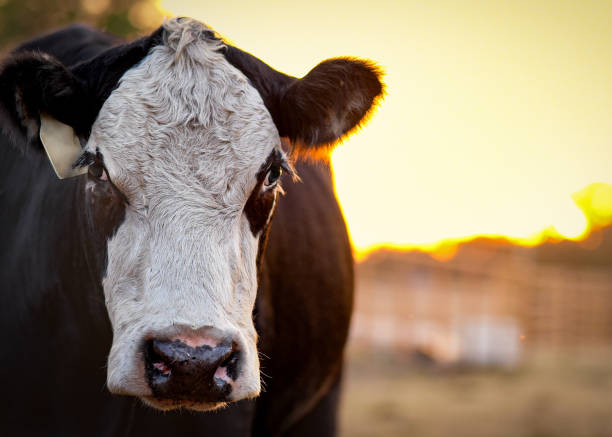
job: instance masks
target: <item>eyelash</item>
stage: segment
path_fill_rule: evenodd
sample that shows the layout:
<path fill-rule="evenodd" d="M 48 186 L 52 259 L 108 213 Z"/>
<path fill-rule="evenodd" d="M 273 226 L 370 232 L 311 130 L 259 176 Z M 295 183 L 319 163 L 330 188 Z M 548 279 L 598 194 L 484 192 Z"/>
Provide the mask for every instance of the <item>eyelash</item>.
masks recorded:
<path fill-rule="evenodd" d="M 73 168 L 80 167 L 88 167 L 88 173 L 93 177 L 99 180 L 104 181 L 110 181 L 107 168 L 104 164 L 102 156 L 97 149 L 95 154 L 89 151 L 84 152 L 77 160 L 73 165 Z"/>
<path fill-rule="evenodd" d="M 263 186 L 269 189 L 276 186 L 282 174 L 282 170 L 281 166 L 273 165 L 266 174 L 263 182 Z"/>
<path fill-rule="evenodd" d="M 97 158 L 94 162 L 89 165 L 89 173 L 94 177 L 99 180 L 104 181 L 108 181 L 109 179 L 107 170 L 103 163 Z"/>

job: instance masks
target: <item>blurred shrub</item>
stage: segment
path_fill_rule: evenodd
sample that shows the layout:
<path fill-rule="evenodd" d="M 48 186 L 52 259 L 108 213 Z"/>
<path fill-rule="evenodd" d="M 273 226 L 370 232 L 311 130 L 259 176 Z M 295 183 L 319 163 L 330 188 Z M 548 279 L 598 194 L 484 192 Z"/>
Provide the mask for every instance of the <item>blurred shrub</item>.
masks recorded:
<path fill-rule="evenodd" d="M 5 52 L 11 49 L 16 45 L 38 34 L 47 32 L 59 27 L 76 22 L 87 23 L 122 37 L 132 37 L 155 28 L 161 24 L 163 15 L 153 0 L 0 0 L 0 51 Z"/>

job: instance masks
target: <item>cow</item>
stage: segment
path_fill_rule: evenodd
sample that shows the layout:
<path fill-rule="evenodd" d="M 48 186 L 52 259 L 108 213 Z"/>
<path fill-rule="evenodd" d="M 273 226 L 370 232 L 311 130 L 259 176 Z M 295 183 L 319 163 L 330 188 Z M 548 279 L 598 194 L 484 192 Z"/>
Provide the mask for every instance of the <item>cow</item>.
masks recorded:
<path fill-rule="evenodd" d="M 129 43 L 84 25 L 74 25 L 22 44 L 5 58 L 0 67 L 0 261 L 1 357 L 3 374 L 0 431 L 1 435 L 231 435 L 334 435 L 344 349 L 353 300 L 353 260 L 345 225 L 333 188 L 325 152 L 364 123 L 384 92 L 380 70 L 373 62 L 349 57 L 325 60 L 300 79 L 280 73 L 253 56 L 229 44 L 203 23 L 187 18 L 173 18 L 149 35 Z"/>

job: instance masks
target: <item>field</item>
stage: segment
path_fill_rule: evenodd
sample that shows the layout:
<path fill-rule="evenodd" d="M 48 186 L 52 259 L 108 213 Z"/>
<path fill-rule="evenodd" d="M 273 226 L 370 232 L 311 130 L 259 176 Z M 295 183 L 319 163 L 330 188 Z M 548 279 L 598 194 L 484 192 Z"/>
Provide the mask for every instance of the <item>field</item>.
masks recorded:
<path fill-rule="evenodd" d="M 353 348 L 349 352 L 345 373 L 343 401 L 341 412 L 341 436 L 348 437 L 372 436 L 464 437 L 612 437 L 612 348 L 549 352 L 540 351 L 525 358 L 521 365 L 511 370 L 495 369 L 484 370 L 445 368 L 401 356 L 362 350 L 358 351 Z"/>

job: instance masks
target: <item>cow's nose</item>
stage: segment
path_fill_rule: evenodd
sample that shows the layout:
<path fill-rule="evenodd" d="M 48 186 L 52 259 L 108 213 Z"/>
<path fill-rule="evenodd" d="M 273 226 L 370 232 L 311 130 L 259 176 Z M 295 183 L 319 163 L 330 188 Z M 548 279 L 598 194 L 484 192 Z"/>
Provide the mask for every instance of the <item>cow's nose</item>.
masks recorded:
<path fill-rule="evenodd" d="M 232 385 L 237 375 L 240 353 L 235 342 L 229 340 L 225 340 L 215 345 L 206 344 L 193 347 L 180 340 L 160 340 L 154 339 L 147 342 L 145 350 L 145 361 L 147 381 L 155 397 L 176 400 L 187 400 L 199 402 L 219 402 L 226 401 L 232 390 Z"/>

